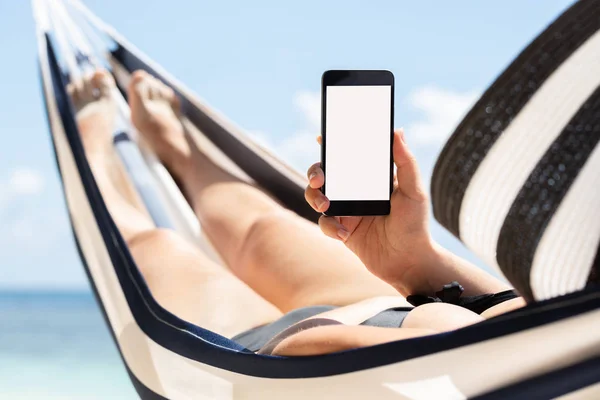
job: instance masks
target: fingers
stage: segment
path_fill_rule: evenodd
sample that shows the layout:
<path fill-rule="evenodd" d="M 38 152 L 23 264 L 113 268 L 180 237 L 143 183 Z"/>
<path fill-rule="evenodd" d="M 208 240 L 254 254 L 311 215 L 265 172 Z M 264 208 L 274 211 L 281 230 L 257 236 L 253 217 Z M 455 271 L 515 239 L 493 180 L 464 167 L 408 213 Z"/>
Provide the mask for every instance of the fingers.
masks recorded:
<path fill-rule="evenodd" d="M 309 186 L 314 189 L 321 188 L 324 184 L 324 173 L 321 167 L 321 163 L 319 162 L 314 164 L 309 168 L 307 172 L 307 176 L 309 181 Z"/>
<path fill-rule="evenodd" d="M 329 201 L 319 189 L 324 185 L 324 175 L 320 165 L 320 163 L 315 163 L 308 169 L 307 174 L 309 180 L 309 184 L 305 191 L 305 199 L 314 210 L 318 212 L 325 212 L 329 207 Z"/>
<path fill-rule="evenodd" d="M 322 215 L 318 222 L 320 227 L 324 234 L 332 238 L 346 242 L 350 236 L 350 233 L 336 218 Z"/>
<path fill-rule="evenodd" d="M 316 139 L 318 144 L 321 145 L 322 145 L 322 136 L 320 135 L 318 135 Z"/>
<path fill-rule="evenodd" d="M 322 193 L 320 189 L 324 184 L 324 173 L 321 167 L 321 162 L 314 163 L 308 170 L 307 173 L 309 184 L 305 191 L 305 198 L 311 207 L 318 212 L 325 212 L 329 207 L 329 201 L 326 196 Z M 319 135 L 317 138 L 317 142 L 321 144 L 322 137 Z"/>
<path fill-rule="evenodd" d="M 419 201 L 426 200 L 427 197 L 422 184 L 416 159 L 410 151 L 404 139 L 404 131 L 400 129 L 394 132 L 394 138 L 393 151 L 394 161 L 397 167 L 397 172 L 396 176 L 397 182 L 397 188 L 406 196 L 414 200 Z"/>
<path fill-rule="evenodd" d="M 329 200 L 322 193 L 319 189 L 311 188 L 310 186 L 305 189 L 305 198 L 309 205 L 316 211 L 321 213 L 326 211 L 329 207 Z"/>

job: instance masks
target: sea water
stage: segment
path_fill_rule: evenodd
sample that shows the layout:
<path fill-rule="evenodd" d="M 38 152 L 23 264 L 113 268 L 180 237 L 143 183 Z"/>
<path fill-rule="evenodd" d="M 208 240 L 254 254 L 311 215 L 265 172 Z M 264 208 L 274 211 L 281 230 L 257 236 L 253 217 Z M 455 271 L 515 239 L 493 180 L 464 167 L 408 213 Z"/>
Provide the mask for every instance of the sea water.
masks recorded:
<path fill-rule="evenodd" d="M 92 294 L 88 292 L 75 293 L 61 292 L 0 292 L 0 399 L 65 399 L 133 399 L 137 398 L 115 345 Z"/>

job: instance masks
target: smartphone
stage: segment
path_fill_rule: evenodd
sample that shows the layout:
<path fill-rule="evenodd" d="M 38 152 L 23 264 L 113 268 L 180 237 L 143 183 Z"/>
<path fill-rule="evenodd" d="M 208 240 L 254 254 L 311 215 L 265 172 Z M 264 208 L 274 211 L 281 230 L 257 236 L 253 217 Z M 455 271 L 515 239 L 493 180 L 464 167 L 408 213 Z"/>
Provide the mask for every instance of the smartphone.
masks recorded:
<path fill-rule="evenodd" d="M 329 70 L 322 75 L 322 134 L 321 165 L 325 175 L 325 183 L 321 190 L 330 201 L 330 205 L 325 214 L 331 216 L 352 216 L 387 215 L 390 211 L 390 198 L 393 188 L 393 158 L 392 153 L 394 114 L 394 76 L 390 71 L 380 70 Z"/>

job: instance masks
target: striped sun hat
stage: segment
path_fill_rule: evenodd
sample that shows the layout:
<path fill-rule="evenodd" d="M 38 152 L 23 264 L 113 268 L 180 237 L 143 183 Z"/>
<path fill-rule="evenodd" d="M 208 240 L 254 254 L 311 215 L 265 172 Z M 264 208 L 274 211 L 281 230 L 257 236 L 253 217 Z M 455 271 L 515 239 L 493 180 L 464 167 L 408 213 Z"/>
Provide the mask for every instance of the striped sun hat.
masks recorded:
<path fill-rule="evenodd" d="M 431 190 L 435 218 L 489 264 L 498 268 L 527 300 L 542 300 L 582 289 L 600 275 L 599 245 L 600 241 L 600 118 L 600 0 L 581 0 L 567 10 L 530 44 L 500 76 L 470 111 L 445 145 L 434 170 Z"/>

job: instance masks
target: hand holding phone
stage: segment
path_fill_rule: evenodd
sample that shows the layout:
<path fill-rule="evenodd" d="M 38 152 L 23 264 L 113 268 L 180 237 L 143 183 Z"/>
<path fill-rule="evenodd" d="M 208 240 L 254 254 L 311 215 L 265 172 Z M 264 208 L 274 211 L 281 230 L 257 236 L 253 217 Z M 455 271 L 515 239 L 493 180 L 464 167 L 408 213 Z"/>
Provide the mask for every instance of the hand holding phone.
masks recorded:
<path fill-rule="evenodd" d="M 384 215 L 389 214 L 392 189 L 393 162 L 392 157 L 394 86 L 394 75 L 388 71 L 335 70 L 324 72 L 322 79 L 322 141 L 321 163 L 326 179 L 322 190 L 331 202 L 326 214 L 331 216 Z"/>
<path fill-rule="evenodd" d="M 331 183 L 328 179 L 334 179 L 331 174 L 325 174 L 321 161 L 314 164 L 308 170 L 309 185 L 305 192 L 305 198 L 312 208 L 324 214 L 319 219 L 320 228 L 327 236 L 343 241 L 348 248 L 355 253 L 373 274 L 393 285 L 405 295 L 410 293 L 402 288 L 412 280 L 404 274 L 409 271 L 432 263 L 435 245 L 430 236 L 428 226 L 428 198 L 421 182 L 417 164 L 404 139 L 404 134 L 401 129 L 391 134 L 393 160 L 397 168 L 396 176 L 390 175 L 392 190 L 389 200 L 389 215 L 356 215 L 330 216 L 331 206 L 340 200 L 329 200 L 330 190 L 321 190 Z M 371 187 L 373 171 L 354 179 L 351 183 L 359 194 L 366 187 Z M 362 135 L 357 144 L 370 140 L 368 135 Z M 325 137 L 321 137 L 322 152 L 326 141 Z M 357 163 L 361 160 L 349 159 L 348 163 Z M 349 200 L 361 203 L 366 200 Z M 378 202 L 386 200 L 373 200 Z"/>

